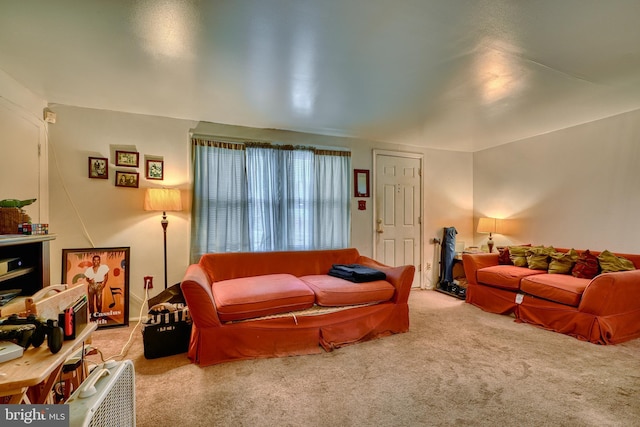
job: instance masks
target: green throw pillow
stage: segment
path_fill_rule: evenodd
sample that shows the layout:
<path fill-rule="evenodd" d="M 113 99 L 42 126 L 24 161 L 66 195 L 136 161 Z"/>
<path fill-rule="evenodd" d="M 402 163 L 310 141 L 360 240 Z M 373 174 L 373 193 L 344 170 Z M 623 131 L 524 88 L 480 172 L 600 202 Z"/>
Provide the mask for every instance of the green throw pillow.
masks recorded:
<path fill-rule="evenodd" d="M 558 252 L 552 252 L 550 255 L 551 260 L 550 260 L 548 272 L 551 274 L 570 274 L 575 263 L 578 257 L 578 253 L 572 248 L 571 250 L 566 253 Z"/>
<path fill-rule="evenodd" d="M 549 254 L 556 251 L 553 247 L 532 247 L 526 251 L 526 256 L 527 264 L 529 269 L 538 270 L 548 270 L 549 264 Z"/>
<path fill-rule="evenodd" d="M 598 257 L 598 261 L 602 273 L 623 271 L 636 270 L 633 262 L 623 257 L 616 256 L 608 250 L 604 250 Z"/>
<path fill-rule="evenodd" d="M 527 263 L 526 252 L 531 247 L 521 246 L 509 246 L 509 256 L 513 264 L 514 265 L 520 267 L 527 267 Z"/>

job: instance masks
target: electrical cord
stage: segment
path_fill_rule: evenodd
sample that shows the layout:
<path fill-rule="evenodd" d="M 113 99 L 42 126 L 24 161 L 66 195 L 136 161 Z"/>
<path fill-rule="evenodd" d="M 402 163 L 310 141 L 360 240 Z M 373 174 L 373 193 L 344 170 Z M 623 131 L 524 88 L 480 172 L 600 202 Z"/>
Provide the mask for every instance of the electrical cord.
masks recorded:
<path fill-rule="evenodd" d="M 120 361 L 125 357 L 129 350 L 129 349 L 133 342 L 133 335 L 136 330 L 142 323 L 143 317 L 143 313 L 145 306 L 148 302 L 148 287 L 145 290 L 145 297 L 141 305 L 140 311 L 137 322 L 130 334 L 128 340 L 123 347 L 120 353 L 109 357 L 105 359 L 103 358 L 103 362 L 110 360 L 116 360 L 118 357 Z M 100 354 L 102 358 L 102 353 L 100 353 Z"/>

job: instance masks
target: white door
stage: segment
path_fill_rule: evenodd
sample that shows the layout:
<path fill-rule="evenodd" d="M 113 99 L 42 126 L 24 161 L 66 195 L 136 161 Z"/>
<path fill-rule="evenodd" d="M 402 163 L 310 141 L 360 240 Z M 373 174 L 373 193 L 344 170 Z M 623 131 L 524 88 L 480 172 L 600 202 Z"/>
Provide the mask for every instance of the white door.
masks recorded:
<path fill-rule="evenodd" d="M 421 219 L 421 156 L 401 153 L 384 153 L 374 152 L 375 179 L 374 202 L 375 206 L 374 221 L 375 228 L 374 257 L 382 263 L 393 266 L 405 265 L 410 264 L 416 266 L 416 274 L 414 278 L 413 286 L 421 286 L 421 252 L 422 244 Z"/>

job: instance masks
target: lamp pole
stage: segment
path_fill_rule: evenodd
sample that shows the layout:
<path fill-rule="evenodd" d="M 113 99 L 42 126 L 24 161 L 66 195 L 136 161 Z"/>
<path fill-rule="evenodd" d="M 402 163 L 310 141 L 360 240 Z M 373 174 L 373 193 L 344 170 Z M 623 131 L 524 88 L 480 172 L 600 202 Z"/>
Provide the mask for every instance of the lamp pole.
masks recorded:
<path fill-rule="evenodd" d="M 167 231 L 168 221 L 166 213 L 166 211 L 163 211 L 163 215 L 161 223 L 163 229 L 164 241 L 164 279 L 165 291 L 167 288 Z"/>

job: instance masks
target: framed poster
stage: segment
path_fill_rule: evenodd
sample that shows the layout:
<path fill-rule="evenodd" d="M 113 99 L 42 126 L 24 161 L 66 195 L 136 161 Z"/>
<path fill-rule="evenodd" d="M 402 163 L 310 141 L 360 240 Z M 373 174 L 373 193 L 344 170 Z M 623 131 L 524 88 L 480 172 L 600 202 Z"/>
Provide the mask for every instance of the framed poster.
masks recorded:
<path fill-rule="evenodd" d="M 129 263 L 130 247 L 119 247 L 115 248 L 62 249 L 62 284 L 73 284 L 84 283 L 87 287 L 89 316 L 91 322 L 96 322 L 99 328 L 122 326 L 127 326 L 129 317 Z"/>
<path fill-rule="evenodd" d="M 121 187 L 126 187 L 139 188 L 139 172 L 134 172 L 116 171 L 115 185 Z"/>
<path fill-rule="evenodd" d="M 146 159 L 146 178 L 156 180 L 163 180 L 163 160 Z"/>
<path fill-rule="evenodd" d="M 107 179 L 108 177 L 108 159 L 100 157 L 88 157 L 88 178 Z"/>
<path fill-rule="evenodd" d="M 115 150 L 116 159 L 116 163 L 115 161 L 116 166 L 137 167 L 139 166 L 139 152 L 123 151 Z"/>

